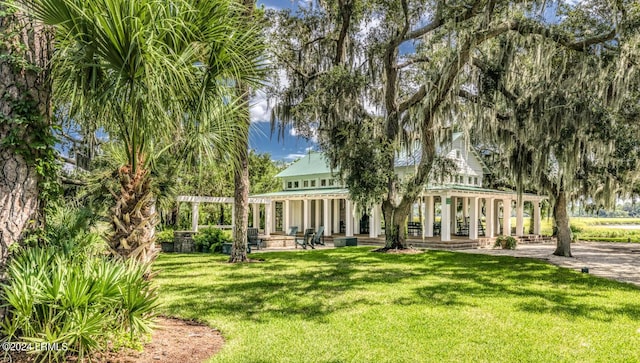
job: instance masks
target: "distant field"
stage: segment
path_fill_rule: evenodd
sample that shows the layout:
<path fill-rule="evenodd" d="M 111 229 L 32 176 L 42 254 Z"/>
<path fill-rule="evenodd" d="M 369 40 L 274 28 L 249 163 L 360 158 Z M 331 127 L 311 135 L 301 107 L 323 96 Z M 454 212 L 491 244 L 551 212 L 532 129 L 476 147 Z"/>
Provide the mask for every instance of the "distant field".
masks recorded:
<path fill-rule="evenodd" d="M 587 241 L 633 242 L 640 242 L 640 218 L 593 218 L 577 217 L 571 219 L 571 226 L 573 233 L 577 235 L 577 239 Z"/>

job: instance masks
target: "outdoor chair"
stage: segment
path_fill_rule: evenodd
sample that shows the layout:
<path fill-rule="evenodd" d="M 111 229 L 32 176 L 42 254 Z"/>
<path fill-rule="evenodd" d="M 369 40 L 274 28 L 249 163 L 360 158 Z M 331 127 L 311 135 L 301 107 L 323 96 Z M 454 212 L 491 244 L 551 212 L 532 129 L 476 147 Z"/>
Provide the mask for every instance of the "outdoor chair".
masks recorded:
<path fill-rule="evenodd" d="M 295 237 L 297 233 L 298 229 L 298 227 L 296 226 L 292 226 L 291 228 L 290 226 L 289 234 L 288 232 L 287 236 L 291 236 Z"/>
<path fill-rule="evenodd" d="M 315 245 L 325 245 L 323 238 L 324 226 L 320 226 L 315 234 L 311 240 L 311 246 L 313 249 Z"/>
<path fill-rule="evenodd" d="M 258 228 L 248 228 L 247 231 L 247 244 L 250 246 L 255 246 L 259 250 L 261 246 L 262 241 L 263 240 L 258 237 Z"/>
<path fill-rule="evenodd" d="M 313 249 L 315 249 L 315 245 L 324 245 L 324 241 L 322 241 L 322 238 L 324 230 L 324 226 L 320 226 L 317 232 L 313 232 L 313 229 L 307 229 L 304 238 L 296 238 L 296 249 L 298 244 L 300 244 L 304 250 L 309 246 Z"/>
<path fill-rule="evenodd" d="M 303 247 L 303 249 L 306 249 L 306 246 L 310 243 L 309 241 L 312 237 L 314 233 L 314 229 L 306 229 L 304 234 L 303 237 L 296 237 L 295 240 L 295 248 L 299 247 L 297 246 L 299 245 Z"/>
<path fill-rule="evenodd" d="M 440 235 L 441 226 L 441 222 L 434 222 L 433 225 L 433 232 L 434 236 L 436 235 Z"/>

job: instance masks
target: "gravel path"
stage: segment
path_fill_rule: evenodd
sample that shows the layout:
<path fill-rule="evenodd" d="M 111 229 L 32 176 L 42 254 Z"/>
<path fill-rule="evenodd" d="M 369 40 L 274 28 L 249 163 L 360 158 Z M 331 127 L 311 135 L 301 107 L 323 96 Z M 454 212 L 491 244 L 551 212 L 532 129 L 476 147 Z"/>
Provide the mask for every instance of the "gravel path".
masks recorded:
<path fill-rule="evenodd" d="M 559 266 L 574 269 L 579 271 L 584 267 L 588 267 L 591 274 L 640 286 L 640 244 L 634 243 L 614 243 L 581 242 L 572 244 L 572 253 L 574 257 L 561 257 L 552 255 L 556 245 L 548 244 L 540 244 L 518 245 L 517 250 L 487 249 L 480 249 L 458 250 L 460 252 L 535 258 L 543 260 Z"/>

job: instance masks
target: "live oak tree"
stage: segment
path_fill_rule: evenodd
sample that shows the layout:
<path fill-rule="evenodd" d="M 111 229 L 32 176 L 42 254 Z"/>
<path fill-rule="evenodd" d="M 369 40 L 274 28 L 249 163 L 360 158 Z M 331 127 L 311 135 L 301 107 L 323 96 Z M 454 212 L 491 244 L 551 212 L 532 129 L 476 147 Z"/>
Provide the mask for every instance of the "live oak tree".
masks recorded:
<path fill-rule="evenodd" d="M 565 31 L 562 18 L 555 24 L 549 24 L 539 15 L 550 10 L 551 3 L 543 1 L 497 1 L 493 0 L 439 1 L 336 0 L 332 1 L 313 1 L 294 15 L 287 11 L 273 14 L 274 23 L 271 34 L 275 57 L 280 72 L 274 81 L 275 117 L 283 123 L 291 123 L 303 134 L 310 136 L 315 133 L 333 168 L 339 168 L 354 200 L 367 209 L 371 204 L 381 202 L 386 229 L 386 248 L 406 248 L 404 224 L 412 205 L 428 180 L 433 168 L 438 143 L 444 143 L 452 128 L 469 129 L 472 124 L 462 123 L 461 113 L 482 113 L 461 100 L 461 94 L 482 89 L 469 75 L 472 63 L 488 49 L 500 46 L 503 37 L 517 37 L 523 49 L 535 49 L 542 42 L 553 49 L 564 48 L 579 51 L 591 45 L 612 39 L 617 33 L 611 29 L 589 29 L 585 31 Z M 413 154 L 415 161 L 415 172 L 401 180 L 394 171 L 399 159 Z M 512 47 L 509 52 L 519 52 L 518 48 Z"/>
<path fill-rule="evenodd" d="M 202 161 L 225 152 L 232 153 L 235 138 L 247 131 L 236 123 L 237 107 L 234 83 L 240 81 L 251 84 L 258 79 L 257 67 L 260 47 L 259 32 L 239 19 L 244 9 L 234 1 L 220 0 L 212 1 L 104 0 L 88 2 L 79 0 L 34 0 L 26 4 L 32 13 L 55 30 L 55 52 L 53 62 L 54 97 L 69 108 L 72 118 L 94 120 L 123 146 L 126 162 L 114 172 L 120 184 L 112 193 L 114 199 L 110 219 L 114 231 L 107 238 L 114 255 L 148 261 L 155 257 L 154 230 L 158 220 L 156 212 L 150 170 L 154 157 L 176 144 L 189 151 L 184 157 Z"/>
<path fill-rule="evenodd" d="M 628 107 L 629 93 L 633 88 L 629 82 L 637 77 L 635 68 L 626 61 L 631 54 L 625 47 L 636 35 L 623 4 L 610 8 L 596 6 L 597 2 L 585 3 L 579 8 L 568 8 L 565 29 L 569 32 L 587 33 L 596 29 L 602 36 L 563 47 L 541 43 L 531 49 L 527 49 L 522 39 L 512 37 L 502 38 L 502 44 L 473 59 L 473 65 L 478 71 L 478 91 L 462 92 L 465 99 L 476 103 L 479 108 L 487 107 L 490 111 L 471 113 L 482 118 L 476 125 L 485 138 L 493 141 L 500 146 L 500 152 L 507 161 L 508 170 L 520 191 L 527 184 L 550 195 L 553 201 L 554 228 L 557 239 L 556 255 L 571 256 L 571 232 L 568 213 L 568 202 L 579 197 L 589 197 L 610 207 L 615 200 L 615 196 L 628 181 L 629 161 L 634 160 L 636 151 L 623 145 L 624 141 L 617 132 L 621 129 L 632 130 L 629 118 L 621 117 L 621 110 Z M 629 132 L 624 137 L 638 141 L 638 132 Z"/>

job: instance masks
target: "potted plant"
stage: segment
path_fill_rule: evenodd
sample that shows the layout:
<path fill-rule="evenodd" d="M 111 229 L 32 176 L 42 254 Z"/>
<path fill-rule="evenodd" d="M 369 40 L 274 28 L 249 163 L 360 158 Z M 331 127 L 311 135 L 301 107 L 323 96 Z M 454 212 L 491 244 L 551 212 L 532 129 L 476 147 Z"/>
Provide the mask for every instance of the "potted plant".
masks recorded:
<path fill-rule="evenodd" d="M 170 229 L 160 231 L 156 233 L 156 242 L 160 243 L 162 252 L 174 252 L 174 231 Z"/>
<path fill-rule="evenodd" d="M 494 245 L 494 247 L 499 247 L 503 249 L 515 249 L 517 244 L 517 239 L 511 236 L 498 236 Z"/>

